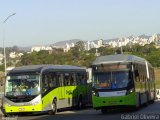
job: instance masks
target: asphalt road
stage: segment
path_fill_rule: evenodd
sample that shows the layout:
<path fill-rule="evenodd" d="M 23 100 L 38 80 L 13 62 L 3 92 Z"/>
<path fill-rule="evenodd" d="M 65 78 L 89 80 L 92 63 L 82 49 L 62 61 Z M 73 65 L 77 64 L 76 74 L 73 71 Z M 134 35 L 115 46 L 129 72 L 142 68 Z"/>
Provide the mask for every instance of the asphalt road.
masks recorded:
<path fill-rule="evenodd" d="M 100 110 L 97 110 L 97 111 L 91 108 L 87 108 L 82 110 L 64 110 L 59 112 L 55 115 L 42 114 L 32 115 L 28 115 L 14 116 L 9 119 L 14 120 L 140 120 L 158 120 L 156 119 L 160 120 L 160 100 L 156 100 L 155 103 L 151 104 L 150 104 L 146 107 L 144 106 L 138 110 L 133 110 L 125 109 L 109 111 L 107 114 L 102 114 Z M 2 120 L 6 120 L 8 118 L 2 117 L 1 116 Z"/>

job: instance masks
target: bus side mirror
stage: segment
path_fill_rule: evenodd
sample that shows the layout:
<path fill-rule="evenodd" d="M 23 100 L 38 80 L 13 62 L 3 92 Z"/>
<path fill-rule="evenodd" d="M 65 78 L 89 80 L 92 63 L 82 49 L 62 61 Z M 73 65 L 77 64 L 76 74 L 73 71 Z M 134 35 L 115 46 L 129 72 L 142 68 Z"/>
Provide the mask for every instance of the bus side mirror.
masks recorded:
<path fill-rule="evenodd" d="M 138 70 L 135 70 L 135 75 L 136 77 L 140 75 L 139 74 Z"/>

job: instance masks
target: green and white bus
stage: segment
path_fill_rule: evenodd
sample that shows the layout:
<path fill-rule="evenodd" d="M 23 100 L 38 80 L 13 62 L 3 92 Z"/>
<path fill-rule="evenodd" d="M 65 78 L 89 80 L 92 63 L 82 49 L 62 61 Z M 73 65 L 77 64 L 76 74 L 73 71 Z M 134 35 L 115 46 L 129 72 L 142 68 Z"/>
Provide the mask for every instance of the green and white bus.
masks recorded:
<path fill-rule="evenodd" d="M 92 94 L 92 98 L 93 108 L 98 110 L 100 108 L 102 113 L 106 113 L 109 109 L 113 108 L 129 106 L 127 107 L 134 107 L 139 108 L 142 104 L 146 104 L 150 101 L 154 102 L 155 98 L 155 85 L 154 70 L 150 63 L 148 62 L 144 59 L 133 55 L 118 54 L 116 55 L 112 55 L 97 57 L 97 58 L 92 64 L 93 77 Z"/>
<path fill-rule="evenodd" d="M 68 107 L 76 106 L 80 108 L 88 102 L 88 94 L 87 77 L 87 73 L 85 68 L 77 67 L 78 66 L 60 65 L 29 65 L 31 66 L 26 66 L 14 68 L 13 70 L 9 71 L 6 77 L 5 86 L 5 92 L 3 100 L 3 105 L 6 116 L 7 115 L 18 113 L 31 113 L 36 112 L 49 111 L 50 114 L 55 114 L 57 111 L 57 109 Z"/>

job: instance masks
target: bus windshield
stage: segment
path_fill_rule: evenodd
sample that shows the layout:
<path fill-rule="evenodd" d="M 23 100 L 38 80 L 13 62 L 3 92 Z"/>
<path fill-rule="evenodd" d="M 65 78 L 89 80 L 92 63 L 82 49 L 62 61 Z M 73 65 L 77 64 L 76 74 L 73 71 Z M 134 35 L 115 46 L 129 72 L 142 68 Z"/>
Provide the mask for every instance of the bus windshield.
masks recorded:
<path fill-rule="evenodd" d="M 93 87 L 97 88 L 110 89 L 116 89 L 128 87 L 127 86 L 130 80 L 129 73 L 129 71 L 114 71 L 112 72 L 98 72 L 94 74 L 93 81 L 94 79 L 93 83 Z"/>
<path fill-rule="evenodd" d="M 7 76 L 6 80 L 5 93 L 6 96 L 21 96 L 38 95 L 40 92 L 39 77 L 39 75 L 10 75 L 12 76 Z"/>

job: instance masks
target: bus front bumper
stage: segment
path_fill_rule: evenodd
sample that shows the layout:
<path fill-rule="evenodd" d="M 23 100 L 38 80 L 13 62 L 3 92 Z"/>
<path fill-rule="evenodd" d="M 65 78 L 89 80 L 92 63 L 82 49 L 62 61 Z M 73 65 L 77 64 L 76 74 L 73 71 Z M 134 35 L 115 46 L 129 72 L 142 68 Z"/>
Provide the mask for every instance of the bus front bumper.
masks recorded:
<path fill-rule="evenodd" d="M 115 107 L 131 106 L 135 106 L 137 102 L 137 95 L 134 91 L 133 93 L 131 93 L 127 95 L 120 96 L 104 97 L 92 96 L 92 101 L 94 110 L 95 109 L 100 109 L 106 107 L 110 108 L 112 107 L 116 108 Z"/>
<path fill-rule="evenodd" d="M 41 103 L 34 105 L 20 106 L 13 106 L 6 103 L 5 102 L 4 107 L 5 113 L 20 113 L 29 112 L 27 113 L 32 112 L 41 112 L 42 110 L 42 104 Z"/>

